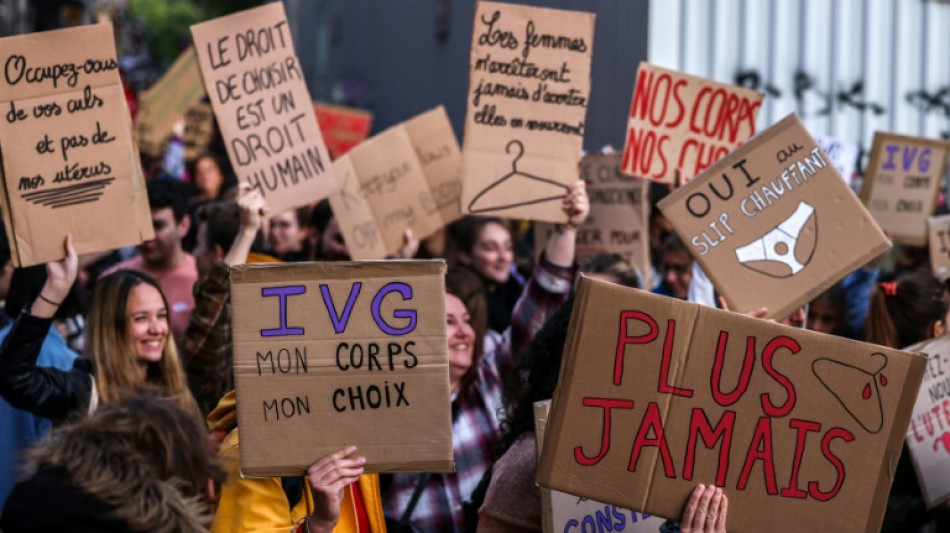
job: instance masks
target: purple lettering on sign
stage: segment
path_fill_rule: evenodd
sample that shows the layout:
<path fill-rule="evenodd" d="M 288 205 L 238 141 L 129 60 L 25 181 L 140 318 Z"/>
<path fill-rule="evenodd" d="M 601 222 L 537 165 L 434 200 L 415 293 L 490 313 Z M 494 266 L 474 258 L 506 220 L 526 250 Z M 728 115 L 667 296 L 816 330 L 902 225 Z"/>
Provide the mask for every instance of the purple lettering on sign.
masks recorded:
<path fill-rule="evenodd" d="M 897 145 L 886 145 L 885 150 L 888 156 L 886 161 L 882 168 L 882 169 L 887 170 L 893 170 L 896 168 L 893 159 L 894 159 L 894 155 L 898 152 L 899 148 Z"/>
<path fill-rule="evenodd" d="M 352 285 L 351 290 L 343 311 L 342 316 L 337 312 L 327 284 L 321 284 L 320 288 L 322 296 L 333 326 L 335 333 L 339 334 L 344 332 L 347 324 L 354 304 L 360 292 L 362 284 L 361 282 L 357 282 Z"/>
<path fill-rule="evenodd" d="M 299 294 L 303 294 L 307 291 L 303 285 L 294 285 L 290 286 L 263 288 L 261 289 L 262 296 L 279 296 L 279 309 L 280 327 L 275 329 L 261 329 L 261 336 L 266 337 L 277 336 L 300 335 L 304 334 L 304 328 L 295 328 L 287 326 L 287 296 Z"/>
<path fill-rule="evenodd" d="M 415 310 L 401 309 L 394 310 L 393 315 L 394 318 L 409 319 L 408 326 L 401 328 L 395 328 L 388 324 L 381 316 L 380 309 L 382 302 L 386 295 L 392 292 L 397 292 L 406 300 L 412 300 L 412 287 L 407 284 L 400 282 L 393 282 L 384 286 L 373 299 L 371 307 L 373 317 L 378 327 L 384 332 L 389 335 L 395 336 L 404 335 L 410 333 L 415 329 L 417 318 L 417 313 Z"/>

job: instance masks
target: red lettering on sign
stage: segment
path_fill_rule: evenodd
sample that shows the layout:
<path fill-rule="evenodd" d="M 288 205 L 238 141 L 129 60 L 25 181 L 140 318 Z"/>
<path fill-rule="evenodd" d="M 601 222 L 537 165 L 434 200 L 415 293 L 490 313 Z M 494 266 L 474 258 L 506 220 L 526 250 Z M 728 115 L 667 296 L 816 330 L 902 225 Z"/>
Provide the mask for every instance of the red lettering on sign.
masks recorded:
<path fill-rule="evenodd" d="M 601 407 L 604 411 L 604 416 L 603 431 L 600 442 L 601 444 L 599 454 L 592 458 L 586 456 L 580 446 L 574 448 L 575 461 L 584 466 L 592 466 L 597 464 L 606 454 L 610 446 L 611 409 L 616 408 L 629 409 L 633 409 L 634 405 L 633 401 L 626 400 L 587 397 L 583 399 L 583 405 L 587 407 Z"/>
<path fill-rule="evenodd" d="M 645 344 L 651 342 L 657 338 L 658 334 L 658 326 L 655 320 L 650 316 L 645 313 L 638 311 L 622 311 L 620 317 L 620 328 L 615 359 L 615 365 L 613 381 L 614 385 L 620 385 L 623 371 L 624 355 L 625 349 L 628 344 Z M 633 337 L 628 335 L 628 320 L 637 320 L 645 324 L 650 328 L 648 333 L 644 335 Z"/>
<path fill-rule="evenodd" d="M 757 424 L 737 485 L 737 490 L 745 490 L 753 467 L 756 461 L 761 460 L 763 465 L 763 474 L 765 479 L 766 489 L 769 494 L 773 495 L 778 493 L 776 482 L 772 442 L 771 419 L 767 417 L 760 417 Z"/>
<path fill-rule="evenodd" d="M 711 389 L 714 400 L 721 406 L 729 406 L 737 402 L 747 390 L 755 361 L 755 337 L 747 337 L 746 349 L 741 372 L 737 385 L 731 393 L 723 393 L 721 380 L 726 348 L 729 335 L 727 331 L 720 331 L 719 339 L 711 379 Z"/>
<path fill-rule="evenodd" d="M 641 451 L 644 446 L 653 446 L 657 448 L 663 462 L 664 474 L 669 478 L 676 478 L 670 453 L 665 437 L 658 407 L 655 402 L 649 402 L 635 440 L 631 454 L 628 470 L 635 473 Z M 648 435 L 652 429 L 655 437 L 649 439 Z"/>
<path fill-rule="evenodd" d="M 716 480 L 717 486 L 725 486 L 730 454 L 733 431 L 736 415 L 735 411 L 725 411 L 714 429 L 711 425 L 705 413 L 702 408 L 696 407 L 692 412 L 690 427 L 683 473 L 683 479 L 692 481 L 696 454 L 697 436 L 701 437 L 704 445 L 707 449 L 712 449 L 718 441 L 722 441 L 719 446 L 719 459 Z"/>
<path fill-rule="evenodd" d="M 769 375 L 787 391 L 787 397 L 785 403 L 780 407 L 776 407 L 767 393 L 763 393 L 760 397 L 763 411 L 767 415 L 773 417 L 783 417 L 790 413 L 794 407 L 796 399 L 794 386 L 788 378 L 774 369 L 772 360 L 777 350 L 786 348 L 794 355 L 801 351 L 801 346 L 792 338 L 785 336 L 779 336 L 770 341 L 763 350 L 762 359 L 763 368 Z"/>
<path fill-rule="evenodd" d="M 846 442 L 850 442 L 854 440 L 854 435 L 849 431 L 845 429 L 836 427 L 828 431 L 824 436 L 821 443 L 821 449 L 824 456 L 834 467 L 837 473 L 837 478 L 834 487 L 829 491 L 825 492 L 820 490 L 818 482 L 813 481 L 808 484 L 810 496 L 813 498 L 820 501 L 827 501 L 835 497 L 843 485 L 845 477 L 845 471 L 844 466 L 839 458 L 832 453 L 830 446 L 832 440 L 840 438 Z"/>

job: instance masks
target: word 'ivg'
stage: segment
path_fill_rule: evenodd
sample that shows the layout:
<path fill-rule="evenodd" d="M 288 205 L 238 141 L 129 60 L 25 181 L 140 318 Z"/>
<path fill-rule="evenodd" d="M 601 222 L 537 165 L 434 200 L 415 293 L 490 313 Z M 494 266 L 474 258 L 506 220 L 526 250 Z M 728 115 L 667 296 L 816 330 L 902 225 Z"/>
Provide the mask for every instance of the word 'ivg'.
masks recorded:
<path fill-rule="evenodd" d="M 404 301 L 413 300 L 413 290 L 410 285 L 400 282 L 391 282 L 379 289 L 373 298 L 370 308 L 373 320 L 382 333 L 392 336 L 399 336 L 408 334 L 415 330 L 417 322 L 417 311 L 413 309 L 395 309 L 392 318 L 407 321 L 402 324 L 393 325 L 383 317 L 381 309 L 384 298 L 393 293 L 397 293 Z M 265 297 L 275 296 L 279 298 L 279 328 L 260 329 L 261 337 L 276 337 L 298 335 L 305 335 L 304 327 L 288 326 L 287 301 L 289 297 L 306 294 L 306 287 L 302 285 L 288 285 L 286 286 L 261 288 L 261 294 Z M 337 306 L 326 284 L 319 285 L 322 299 L 336 335 L 344 332 L 349 322 L 352 311 L 362 289 L 362 282 L 353 282 L 346 302 L 341 312 L 337 310 Z"/>
<path fill-rule="evenodd" d="M 932 150 L 928 147 L 922 149 L 916 146 L 901 146 L 890 144 L 884 146 L 887 158 L 882 167 L 883 170 L 896 170 L 899 163 L 900 169 L 906 172 L 911 171 L 916 163 L 916 170 L 920 172 L 928 172 L 930 167 L 931 157 Z"/>
<path fill-rule="evenodd" d="M 774 362 L 777 357 L 793 357 L 801 351 L 799 343 L 791 337 L 780 335 L 768 340 L 759 353 L 757 337 L 749 336 L 745 339 L 745 352 L 737 384 L 723 383 L 723 371 L 730 334 L 721 330 L 715 350 L 715 358 L 709 379 L 710 395 L 719 408 L 694 407 L 688 418 L 688 438 L 669 443 L 665 437 L 671 424 L 687 424 L 686 419 L 663 420 L 659 403 L 669 403 L 653 401 L 642 406 L 627 398 L 583 397 L 582 406 L 600 410 L 602 433 L 594 438 L 595 446 L 578 445 L 573 449 L 575 461 L 581 466 L 595 466 L 611 451 L 612 427 L 621 426 L 619 433 L 625 437 L 634 434 L 627 471 L 636 473 L 642 452 L 649 448 L 656 448 L 657 464 L 667 478 L 678 479 L 676 465 L 683 465 L 679 476 L 688 481 L 693 479 L 697 456 L 702 450 L 715 451 L 718 447 L 716 486 L 726 486 L 730 472 L 732 450 L 740 445 L 746 454 L 734 486 L 738 490 L 746 490 L 754 472 L 761 472 L 766 493 L 783 497 L 826 501 L 835 497 L 845 483 L 845 465 L 831 448 L 836 439 L 848 444 L 856 439 L 852 432 L 840 427 L 824 428 L 820 422 L 790 418 L 783 425 L 774 421 L 790 416 L 796 404 L 797 394 L 793 382 L 778 370 Z M 676 320 L 668 319 L 662 341 L 658 341 L 662 331 L 656 320 L 644 311 L 621 311 L 612 385 L 621 388 L 625 361 L 629 357 L 640 359 L 652 356 L 648 347 L 654 348 L 660 363 L 657 392 L 691 399 L 697 392 L 693 389 L 671 385 L 669 379 L 676 332 Z M 759 417 L 750 436 L 736 424 L 738 412 L 729 408 L 740 401 L 748 391 L 758 359 L 764 372 L 784 393 L 764 392 L 757 397 L 764 416 Z M 814 471 L 836 473 L 835 479 L 800 481 L 804 458 L 818 455 L 805 453 L 809 443 L 818 449 L 830 466 L 818 468 L 806 465 Z M 786 486 L 779 491 L 775 465 L 777 453 L 789 453 L 790 475 Z M 794 438 L 794 450 L 774 447 L 774 433 L 779 433 L 778 440 Z M 630 323 L 640 331 L 646 325 L 646 334 L 630 335 Z M 721 412 L 718 421 L 713 422 L 708 411 Z M 673 451 L 685 459 L 674 464 Z M 629 423 L 641 419 L 636 430 Z M 841 452 L 840 444 L 834 450 Z"/>
<path fill-rule="evenodd" d="M 565 523 L 563 533 L 597 533 L 613 531 L 623 531 L 627 524 L 628 519 L 631 524 L 635 524 L 641 520 L 645 520 L 651 516 L 645 513 L 641 514 L 611 505 L 604 505 L 603 510 L 597 509 L 593 515 L 588 515 L 581 519 L 570 519 Z M 629 518 L 625 515 L 629 513 Z"/>
<path fill-rule="evenodd" d="M 391 384 L 386 380 L 383 385 L 353 386 L 334 390 L 332 403 L 336 412 L 374 410 L 382 408 L 387 408 L 409 407 L 409 402 L 405 395 L 405 382 L 395 382 Z"/>

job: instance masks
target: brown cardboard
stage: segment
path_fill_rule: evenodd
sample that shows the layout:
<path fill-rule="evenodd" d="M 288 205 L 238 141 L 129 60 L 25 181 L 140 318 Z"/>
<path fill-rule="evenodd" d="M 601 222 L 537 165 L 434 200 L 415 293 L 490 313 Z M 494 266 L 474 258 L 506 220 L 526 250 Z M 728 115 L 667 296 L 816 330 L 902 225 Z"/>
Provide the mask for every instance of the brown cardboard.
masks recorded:
<path fill-rule="evenodd" d="M 297 476 L 320 458 L 347 445 L 356 445 L 368 472 L 450 472 L 454 470 L 444 306 L 444 261 L 388 261 L 375 263 L 346 262 L 242 265 L 231 268 L 231 294 L 233 310 L 234 362 L 238 422 L 241 432 L 241 469 L 244 474 L 256 476 Z"/>
<path fill-rule="evenodd" d="M 542 523 L 544 533 L 551 533 L 597 531 L 602 528 L 607 531 L 613 531 L 633 533 L 657 533 L 665 522 L 664 519 L 640 513 L 608 504 L 600 503 L 586 498 L 548 489 L 541 487 L 542 511 Z M 542 452 L 545 429 L 549 413 L 551 400 L 534 403 L 536 443 L 538 457 Z"/>
<path fill-rule="evenodd" d="M 765 95 L 752 90 L 640 62 L 628 122 L 621 172 L 633 176 L 647 178 L 677 186 L 676 172 L 679 171 L 681 181 L 685 183 L 741 145 L 755 134 L 756 119 Z"/>
<path fill-rule="evenodd" d="M 928 362 L 906 434 L 906 443 L 910 453 L 927 507 L 932 508 L 950 500 L 950 478 L 947 474 L 950 470 L 950 337 L 944 336 L 917 344 L 905 349 L 909 351 L 921 352 L 928 355 Z"/>
<path fill-rule="evenodd" d="M 585 115 L 590 92 L 590 66 L 593 44 L 594 14 L 481 1 L 476 4 L 470 61 L 470 76 L 463 153 L 461 206 L 464 213 L 557 222 L 567 221 L 560 207 L 568 185 L 576 179 L 585 128 Z"/>
<path fill-rule="evenodd" d="M 421 163 L 429 187 L 432 204 L 425 206 L 426 212 L 437 210 L 444 226 L 461 218 L 459 199 L 461 184 L 461 153 L 450 121 L 444 107 L 440 105 L 405 122 L 404 124 Z"/>
<path fill-rule="evenodd" d="M 459 216 L 458 204 L 459 152 L 447 116 L 441 106 L 383 132 L 360 144 L 334 162 L 342 186 L 330 196 L 330 203 L 339 224 L 350 255 L 355 260 L 381 259 L 396 252 L 404 243 L 404 232 L 408 227 L 417 239 L 425 238 Z"/>
<path fill-rule="evenodd" d="M 649 181 L 620 174 L 620 154 L 588 154 L 582 160 L 580 166 L 580 177 L 585 181 L 590 207 L 590 214 L 576 234 L 575 260 L 582 266 L 598 255 L 605 254 L 618 254 L 637 268 L 648 287 L 651 270 L 648 227 L 650 214 L 649 191 Z M 536 256 L 540 254 L 554 230 L 553 223 L 535 223 L 535 242 Z"/>
<path fill-rule="evenodd" d="M 214 135 L 214 115 L 211 105 L 203 103 L 197 103 L 190 106 L 185 110 L 184 117 L 185 128 L 183 141 L 185 149 L 185 156 L 188 161 L 193 161 L 203 154 L 207 152 Z"/>
<path fill-rule="evenodd" d="M 325 199 L 338 185 L 326 147 L 313 110 L 303 71 L 295 52 L 282 2 L 276 2 L 191 26 L 201 72 L 233 167 L 239 182 L 245 182 L 260 191 L 274 214 Z"/>
<path fill-rule="evenodd" d="M 199 102 L 205 93 L 204 87 L 198 67 L 197 58 L 193 47 L 189 47 L 176 60 L 161 79 L 140 96 L 135 126 L 136 142 L 141 152 L 156 157 L 162 155 L 175 122 L 184 116 L 189 107 Z"/>
<path fill-rule="evenodd" d="M 875 131 L 870 158 L 861 191 L 861 198 L 876 221 L 896 243 L 924 247 L 927 243 L 926 219 L 933 214 L 936 198 L 945 175 L 950 142 L 919 137 L 911 137 Z"/>
<path fill-rule="evenodd" d="M 370 136 L 373 114 L 365 110 L 314 102 L 313 106 L 317 120 L 331 158 L 336 159 Z"/>
<path fill-rule="evenodd" d="M 932 271 L 939 279 L 944 280 L 950 277 L 950 244 L 950 215 L 927 218 L 929 252 Z"/>
<path fill-rule="evenodd" d="M 708 169 L 701 175 L 668 196 L 658 206 L 727 302 L 730 309 L 741 312 L 768 307 L 768 318 L 784 318 L 851 272 L 888 249 L 890 243 L 795 115 L 789 115 Z"/>
<path fill-rule="evenodd" d="M 132 139 L 131 122 L 118 72 L 112 26 L 106 23 L 0 39 L 0 58 L 5 66 L 5 75 L 0 78 L 0 146 L 2 154 L 2 204 L 14 265 L 28 266 L 64 258 L 63 238 L 71 232 L 78 253 L 92 253 L 135 244 L 154 237 L 138 154 Z"/>
<path fill-rule="evenodd" d="M 538 472 L 541 485 L 672 519 L 680 517 L 691 491 L 700 483 L 720 485 L 729 499 L 728 530 L 736 533 L 811 531 L 870 532 L 879 530 L 890 486 L 927 359 L 921 355 L 839 338 L 584 278 L 579 283 Z M 697 429 L 690 446 L 690 427 Z M 611 417 L 605 433 L 605 413 Z"/>

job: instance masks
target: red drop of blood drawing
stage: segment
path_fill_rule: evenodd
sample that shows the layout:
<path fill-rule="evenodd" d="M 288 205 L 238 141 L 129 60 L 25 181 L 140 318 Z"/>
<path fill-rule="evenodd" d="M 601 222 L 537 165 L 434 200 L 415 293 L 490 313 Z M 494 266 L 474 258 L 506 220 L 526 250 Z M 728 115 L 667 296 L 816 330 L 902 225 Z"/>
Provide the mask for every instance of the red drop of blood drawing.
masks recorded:
<path fill-rule="evenodd" d="M 887 386 L 887 378 L 882 373 L 880 376 L 880 380 L 881 386 Z"/>
<path fill-rule="evenodd" d="M 871 396 L 871 391 L 870 384 L 867 384 L 864 389 L 862 393 L 862 397 L 865 399 L 869 399 Z"/>

